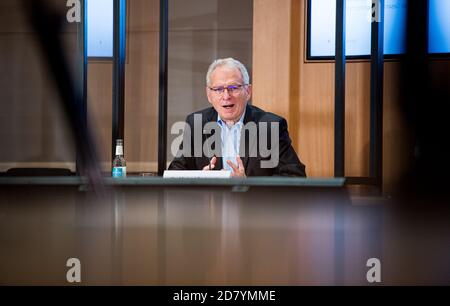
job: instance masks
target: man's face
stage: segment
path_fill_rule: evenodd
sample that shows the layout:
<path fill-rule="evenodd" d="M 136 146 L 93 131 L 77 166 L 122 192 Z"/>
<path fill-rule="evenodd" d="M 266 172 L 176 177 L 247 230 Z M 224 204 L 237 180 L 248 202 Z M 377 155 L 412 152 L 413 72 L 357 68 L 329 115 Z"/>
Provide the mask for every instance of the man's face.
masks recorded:
<path fill-rule="evenodd" d="M 206 88 L 207 96 L 209 101 L 220 116 L 222 120 L 237 122 L 244 112 L 247 102 L 251 96 L 251 85 L 239 87 L 231 91 L 227 90 L 223 90 L 222 93 Z M 215 89 L 236 85 L 244 85 L 243 79 L 239 69 L 235 68 L 221 67 L 217 67 L 212 73 L 209 87 Z"/>

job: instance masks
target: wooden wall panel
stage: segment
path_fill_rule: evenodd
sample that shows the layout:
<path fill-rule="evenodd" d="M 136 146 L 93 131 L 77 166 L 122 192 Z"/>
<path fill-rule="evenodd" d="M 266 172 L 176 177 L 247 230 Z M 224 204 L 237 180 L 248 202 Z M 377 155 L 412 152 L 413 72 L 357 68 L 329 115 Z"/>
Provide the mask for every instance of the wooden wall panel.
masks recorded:
<path fill-rule="evenodd" d="M 290 80 L 289 76 L 290 60 L 289 56 L 290 40 L 290 22 L 291 18 L 290 7 L 290 0 L 280 0 L 276 1 L 268 0 L 254 0 L 253 41 L 253 88 L 254 92 L 252 101 L 254 105 L 262 108 L 267 111 L 273 111 L 282 116 L 287 117 L 289 113 L 290 95 L 289 97 Z"/>
<path fill-rule="evenodd" d="M 300 74 L 299 83 L 291 85 L 298 86 L 300 92 L 298 101 L 292 101 L 293 104 L 299 104 L 299 108 L 297 120 L 298 132 L 295 144 L 297 145 L 296 149 L 300 157 L 307 167 L 307 173 L 309 177 L 332 177 L 334 170 L 334 80 L 334 66 L 329 63 L 305 63 L 305 35 L 306 31 L 305 22 L 305 15 L 306 9 L 304 1 L 292 0 L 300 7 L 297 11 L 298 27 L 299 27 L 298 36 L 291 36 L 291 40 L 298 40 L 300 58 L 298 62 Z"/>
<path fill-rule="evenodd" d="M 125 135 L 127 150 L 127 160 L 131 171 L 156 171 L 158 128 L 158 82 L 159 60 L 159 32 L 130 32 L 128 62 L 126 66 L 126 78 L 125 91 L 126 95 L 125 116 Z"/>
<path fill-rule="evenodd" d="M 112 63 L 108 62 L 90 62 L 88 66 L 88 86 L 87 90 L 88 94 L 88 116 L 90 123 L 91 129 L 96 145 L 99 160 L 100 160 L 103 171 L 108 172 L 111 166 L 111 154 L 112 116 L 112 69 L 113 71 Z"/>
<path fill-rule="evenodd" d="M 345 122 L 346 126 L 345 135 L 345 176 L 369 176 L 370 130 L 370 63 L 367 62 L 347 63 L 346 80 L 346 113 Z"/>
<path fill-rule="evenodd" d="M 127 167 L 129 172 L 146 172 L 157 171 L 158 115 L 159 58 L 159 0 L 131 0 L 129 4 L 129 14 L 127 46 L 127 55 L 125 93 L 125 131 Z"/>

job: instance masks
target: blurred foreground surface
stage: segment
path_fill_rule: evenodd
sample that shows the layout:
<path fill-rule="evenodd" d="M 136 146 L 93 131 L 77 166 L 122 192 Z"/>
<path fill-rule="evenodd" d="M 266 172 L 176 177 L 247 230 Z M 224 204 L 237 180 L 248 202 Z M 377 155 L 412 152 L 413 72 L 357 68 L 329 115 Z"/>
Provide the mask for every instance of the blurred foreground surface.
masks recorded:
<path fill-rule="evenodd" d="M 67 261 L 70 257 L 81 260 L 81 285 L 285 285 L 370 285 L 366 278 L 368 258 L 378 258 L 381 262 L 381 284 L 450 284 L 450 231 L 448 211 L 435 203 L 420 206 L 372 197 L 349 197 L 347 188 L 338 181 L 278 180 L 265 184 L 168 184 L 157 178 L 144 178 L 107 184 L 107 196 L 101 199 L 84 190 L 76 179 L 5 179 L 0 186 L 0 284 L 66 285 Z"/>

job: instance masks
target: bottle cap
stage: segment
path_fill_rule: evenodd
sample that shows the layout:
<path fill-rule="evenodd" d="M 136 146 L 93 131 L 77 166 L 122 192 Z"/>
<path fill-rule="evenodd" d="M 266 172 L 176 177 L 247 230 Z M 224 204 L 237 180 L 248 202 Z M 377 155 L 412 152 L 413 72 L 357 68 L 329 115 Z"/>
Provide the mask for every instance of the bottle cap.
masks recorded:
<path fill-rule="evenodd" d="M 116 143 L 116 155 L 123 155 L 123 141 L 122 139 L 118 139 Z"/>

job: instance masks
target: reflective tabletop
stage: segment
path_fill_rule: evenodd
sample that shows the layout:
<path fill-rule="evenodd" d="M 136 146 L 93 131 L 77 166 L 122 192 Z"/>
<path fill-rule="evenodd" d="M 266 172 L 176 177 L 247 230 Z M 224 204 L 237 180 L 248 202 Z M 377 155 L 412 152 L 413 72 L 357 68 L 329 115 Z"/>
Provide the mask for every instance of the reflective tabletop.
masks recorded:
<path fill-rule="evenodd" d="M 164 179 L 156 177 L 132 177 L 120 180 L 104 179 L 101 193 L 93 190 L 82 177 L 53 178 L 0 178 L 0 284 L 36 284 L 67 285 L 68 260 L 75 257 L 81 264 L 81 285 L 260 285 L 367 285 L 374 281 L 373 259 L 378 260 L 381 284 L 450 284 L 450 231 L 447 218 L 442 213 L 406 214 L 391 198 L 352 196 L 342 179 L 315 179 L 271 178 L 208 181 L 196 180 Z"/>

